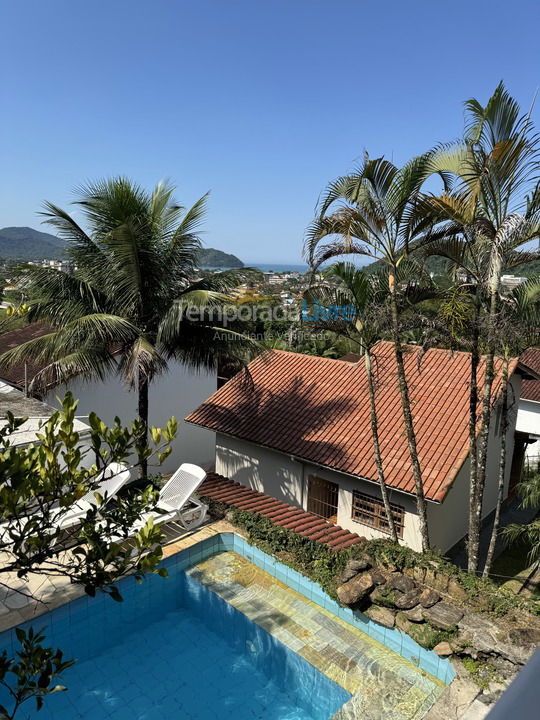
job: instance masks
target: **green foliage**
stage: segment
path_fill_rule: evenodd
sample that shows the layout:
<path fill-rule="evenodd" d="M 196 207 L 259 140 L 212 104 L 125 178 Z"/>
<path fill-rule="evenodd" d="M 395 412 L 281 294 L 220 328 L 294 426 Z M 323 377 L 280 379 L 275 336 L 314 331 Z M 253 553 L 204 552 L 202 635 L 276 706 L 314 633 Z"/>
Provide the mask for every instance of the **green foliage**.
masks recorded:
<path fill-rule="evenodd" d="M 462 664 L 476 684 L 482 689 L 488 689 L 492 682 L 500 682 L 502 677 L 493 664 L 485 661 L 476 660 L 471 657 L 465 656 L 460 659 Z"/>
<path fill-rule="evenodd" d="M 134 524 L 147 512 L 155 510 L 158 494 L 152 486 L 127 491 L 110 502 L 98 493 L 101 475 L 111 463 L 125 462 L 134 452 L 145 459 L 165 457 L 176 432 L 177 424 L 173 418 L 163 430 L 153 430 L 153 446 L 140 444 L 139 420 L 124 428 L 117 417 L 110 428 L 92 413 L 89 419 L 91 430 L 89 438 L 83 440 L 75 428 L 75 413 L 77 404 L 68 392 L 62 403 L 62 409 L 52 415 L 37 434 L 40 442 L 28 446 L 14 445 L 11 441 L 23 421 L 8 414 L 7 423 L 0 431 L 0 527 L 0 550 L 9 552 L 9 559 L 0 569 L 0 573 L 15 572 L 20 576 L 50 573 L 67 577 L 73 582 L 83 586 L 88 594 L 93 595 L 99 589 L 117 599 L 121 599 L 114 583 L 119 577 L 132 572 L 139 577 L 156 570 L 162 556 L 160 544 L 162 534 L 149 522 L 133 536 L 133 547 L 126 548 L 121 541 L 130 537 Z M 65 515 L 71 512 L 76 502 L 85 496 L 94 500 L 79 525 L 64 531 L 59 527 Z"/>
<path fill-rule="evenodd" d="M 0 705 L 0 717 L 4 720 L 12 720 L 22 703 L 34 698 L 38 712 L 42 708 L 44 699 L 47 695 L 67 690 L 64 686 L 56 684 L 56 681 L 63 672 L 73 665 L 73 660 L 64 661 L 61 649 L 54 650 L 43 646 L 45 637 L 42 631 L 35 632 L 31 627 L 27 632 L 20 628 L 16 628 L 16 634 L 21 646 L 16 653 L 17 659 L 9 658 L 5 649 L 0 656 L 0 684 L 9 695 L 14 704 L 11 709 Z"/>
<path fill-rule="evenodd" d="M 433 550 L 421 554 L 387 539 L 378 539 L 356 544 L 347 549 L 335 551 L 323 544 L 308 539 L 287 529 L 275 525 L 268 519 L 255 513 L 232 509 L 229 517 L 232 523 L 247 532 L 250 540 L 264 551 L 276 556 L 283 562 L 296 569 L 320 584 L 331 597 L 336 598 L 337 578 L 349 559 L 367 555 L 379 566 L 403 571 L 412 568 L 420 568 L 447 575 L 458 581 L 468 595 L 470 606 L 480 612 L 487 612 L 497 616 L 503 616 L 518 608 L 534 614 L 540 614 L 538 604 L 525 598 L 519 598 L 489 579 L 470 575 Z M 441 641 L 442 636 L 437 635 L 437 643 Z M 383 597 L 380 604 L 384 604 Z"/>

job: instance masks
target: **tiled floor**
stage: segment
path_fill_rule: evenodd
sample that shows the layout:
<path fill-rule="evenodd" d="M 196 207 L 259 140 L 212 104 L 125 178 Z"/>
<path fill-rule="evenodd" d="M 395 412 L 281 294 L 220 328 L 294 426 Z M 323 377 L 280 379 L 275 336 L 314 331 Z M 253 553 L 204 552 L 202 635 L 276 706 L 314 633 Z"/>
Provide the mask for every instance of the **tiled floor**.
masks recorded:
<path fill-rule="evenodd" d="M 420 719 L 444 689 L 442 685 L 410 663 L 323 608 L 317 605 L 235 553 L 228 552 L 215 555 L 199 563 L 189 571 L 193 576 L 313 665 L 354 696 L 335 717 L 340 719 L 357 718 L 364 720 L 415 720 Z"/>

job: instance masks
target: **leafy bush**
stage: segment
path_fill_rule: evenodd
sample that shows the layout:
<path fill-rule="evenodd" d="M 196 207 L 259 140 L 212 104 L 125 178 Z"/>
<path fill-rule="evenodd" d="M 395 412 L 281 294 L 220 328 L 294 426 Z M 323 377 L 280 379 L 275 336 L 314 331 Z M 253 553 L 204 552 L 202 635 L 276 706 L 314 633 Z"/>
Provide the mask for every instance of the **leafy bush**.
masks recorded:
<path fill-rule="evenodd" d="M 252 543 L 317 582 L 333 598 L 337 597 L 338 576 L 350 558 L 369 555 L 377 565 L 402 571 L 411 568 L 421 568 L 445 574 L 457 580 L 466 593 L 474 610 L 490 612 L 497 616 L 503 616 L 517 608 L 540 615 L 540 609 L 536 603 L 525 598 L 519 598 L 489 579 L 473 576 L 460 569 L 436 551 L 420 553 L 386 539 L 379 539 L 361 542 L 343 550 L 333 550 L 328 546 L 273 524 L 270 520 L 256 513 L 231 508 L 223 503 L 218 503 L 223 517 L 225 513 L 224 508 L 231 510 L 229 517 L 232 523 L 245 531 Z M 213 503 L 210 499 L 205 498 L 205 502 Z"/>

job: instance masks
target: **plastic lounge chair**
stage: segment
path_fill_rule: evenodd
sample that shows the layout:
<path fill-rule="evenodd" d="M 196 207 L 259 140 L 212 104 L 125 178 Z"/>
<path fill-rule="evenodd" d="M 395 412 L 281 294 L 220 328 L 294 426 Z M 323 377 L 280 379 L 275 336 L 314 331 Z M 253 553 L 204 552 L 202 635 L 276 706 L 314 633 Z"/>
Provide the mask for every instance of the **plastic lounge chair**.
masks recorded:
<path fill-rule="evenodd" d="M 184 462 L 176 471 L 161 489 L 157 507 L 161 512 L 149 512 L 144 514 L 132 528 L 134 532 L 138 531 L 151 517 L 156 524 L 176 522 L 187 530 L 193 530 L 204 522 L 209 507 L 193 496 L 205 478 L 207 473 L 198 466 Z"/>
<path fill-rule="evenodd" d="M 55 528 L 68 529 L 78 524 L 88 511 L 97 505 L 94 493 L 98 492 L 104 499 L 104 503 L 109 502 L 130 479 L 131 475 L 130 471 L 125 464 L 113 462 L 108 465 L 99 478 L 99 485 L 94 489 L 88 492 L 82 497 L 67 511 L 63 508 L 53 509 L 52 521 Z M 56 516 L 59 520 L 54 520 Z"/>

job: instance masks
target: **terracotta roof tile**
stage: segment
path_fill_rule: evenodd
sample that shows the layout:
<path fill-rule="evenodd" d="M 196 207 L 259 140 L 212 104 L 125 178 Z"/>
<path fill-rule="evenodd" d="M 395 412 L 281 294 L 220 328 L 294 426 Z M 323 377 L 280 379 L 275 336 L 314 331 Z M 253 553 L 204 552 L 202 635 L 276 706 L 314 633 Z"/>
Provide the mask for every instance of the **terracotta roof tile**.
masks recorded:
<path fill-rule="evenodd" d="M 198 492 L 201 496 L 210 498 L 243 509 L 248 509 L 245 502 L 248 496 L 254 501 L 251 510 L 269 519 L 276 525 L 290 530 L 310 539 L 326 544 L 335 550 L 350 546 L 365 539 L 356 534 L 337 526 L 318 516 L 287 504 L 281 501 L 273 501 L 268 505 L 266 501 L 273 500 L 269 496 L 233 482 L 229 479 L 215 473 L 210 473 L 200 487 Z M 276 516 L 273 503 L 277 503 L 281 506 Z"/>
<path fill-rule="evenodd" d="M 540 380 L 524 380 L 522 387 L 521 396 L 523 399 L 540 402 Z M 520 359 L 524 364 L 528 366 L 533 370 L 540 374 L 540 348 L 530 348 L 521 355 Z"/>
<path fill-rule="evenodd" d="M 347 474 L 377 481 L 373 452 L 366 370 L 363 362 L 354 363 L 281 351 L 272 351 L 255 359 L 249 366 L 250 380 L 242 374 L 235 376 L 186 418 L 188 422 L 286 453 Z M 409 346 L 405 354 L 405 364 L 426 498 L 441 502 L 468 454 L 468 427 L 470 354 L 440 349 L 423 350 Z M 381 451 L 388 485 L 407 493 L 415 493 L 402 413 L 393 348 L 390 342 L 381 342 L 375 348 L 373 365 L 375 377 Z M 497 359 L 494 393 L 499 393 L 501 384 L 500 369 L 502 363 Z M 483 361 L 479 369 L 479 385 L 483 382 Z M 510 374 L 516 368 L 517 360 L 512 360 Z"/>

